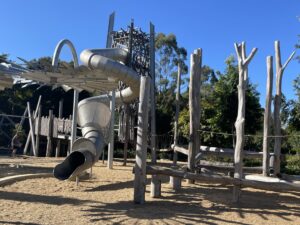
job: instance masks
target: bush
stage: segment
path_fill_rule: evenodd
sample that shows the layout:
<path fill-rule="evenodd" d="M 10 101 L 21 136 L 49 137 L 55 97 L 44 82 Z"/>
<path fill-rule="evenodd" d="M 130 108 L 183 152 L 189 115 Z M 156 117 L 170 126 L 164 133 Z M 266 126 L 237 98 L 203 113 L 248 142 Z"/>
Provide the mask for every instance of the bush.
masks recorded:
<path fill-rule="evenodd" d="M 282 169 L 283 173 L 294 175 L 300 175 L 300 155 L 286 155 L 286 162 L 282 165 L 283 167 Z"/>

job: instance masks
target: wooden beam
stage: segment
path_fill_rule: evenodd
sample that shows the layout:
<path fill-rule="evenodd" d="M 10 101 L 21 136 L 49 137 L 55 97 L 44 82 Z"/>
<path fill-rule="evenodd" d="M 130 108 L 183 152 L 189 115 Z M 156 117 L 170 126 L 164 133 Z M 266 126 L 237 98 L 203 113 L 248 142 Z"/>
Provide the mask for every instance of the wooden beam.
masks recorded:
<path fill-rule="evenodd" d="M 32 115 L 30 107 L 30 103 L 28 101 L 27 104 L 29 118 L 30 132 L 30 135 L 29 135 L 31 138 L 32 147 L 34 156 L 37 156 L 36 153 L 34 134 L 33 118 Z"/>
<path fill-rule="evenodd" d="M 38 109 L 38 114 L 36 120 L 35 118 L 36 130 L 35 129 L 36 137 L 36 156 L 39 156 L 40 155 L 39 150 L 40 140 L 41 124 L 41 111 L 42 109 L 41 104 Z"/>
<path fill-rule="evenodd" d="M 23 153 L 23 154 L 27 154 L 27 152 L 30 142 L 31 138 L 31 134 L 30 132 L 27 138 Z M 33 122 L 37 116 L 38 110 L 40 106 L 41 102 L 42 96 L 40 95 L 38 100 L 34 116 L 33 117 Z M 27 106 L 28 112 L 28 116 L 29 114 L 29 110 Z"/>
<path fill-rule="evenodd" d="M 182 170 L 167 168 L 168 167 L 152 166 L 148 165 L 146 169 L 147 174 L 152 175 L 161 175 L 179 177 L 184 179 L 188 179 L 195 180 L 202 182 L 216 184 L 233 185 L 246 188 L 248 187 L 265 190 L 272 191 L 280 191 L 278 192 L 287 191 L 295 191 L 300 192 L 300 184 L 291 183 L 284 180 L 272 181 L 271 182 L 254 180 L 233 178 L 215 174 L 197 173 L 199 174 L 189 172 Z"/>
<path fill-rule="evenodd" d="M 183 147 L 177 146 L 172 145 L 172 149 L 173 148 L 175 152 L 179 152 L 183 154 L 188 155 L 189 154 L 189 150 L 188 149 Z"/>

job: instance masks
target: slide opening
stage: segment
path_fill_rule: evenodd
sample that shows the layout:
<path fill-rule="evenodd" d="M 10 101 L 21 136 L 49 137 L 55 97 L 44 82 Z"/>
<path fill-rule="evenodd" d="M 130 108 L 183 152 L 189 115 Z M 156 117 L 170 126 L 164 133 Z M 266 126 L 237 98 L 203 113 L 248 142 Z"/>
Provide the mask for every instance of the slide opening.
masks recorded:
<path fill-rule="evenodd" d="M 54 175 L 57 179 L 61 180 L 65 180 L 69 178 L 78 167 L 84 164 L 85 160 L 85 157 L 83 153 L 76 151 L 77 152 L 72 152 L 62 163 L 57 165 L 54 169 Z"/>

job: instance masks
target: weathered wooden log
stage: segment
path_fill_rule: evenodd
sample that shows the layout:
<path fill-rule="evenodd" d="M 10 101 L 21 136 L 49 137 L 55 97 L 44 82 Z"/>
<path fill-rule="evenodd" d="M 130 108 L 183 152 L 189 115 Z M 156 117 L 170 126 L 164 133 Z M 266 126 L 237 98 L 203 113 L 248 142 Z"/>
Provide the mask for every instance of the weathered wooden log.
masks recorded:
<path fill-rule="evenodd" d="M 177 146 L 172 145 L 172 149 L 173 148 L 175 152 L 179 152 L 183 154 L 188 155 L 189 154 L 189 150 L 183 147 Z"/>
<path fill-rule="evenodd" d="M 28 134 L 30 135 L 28 135 L 24 149 L 24 152 L 22 153 L 27 154 L 28 146 L 29 148 L 30 140 L 32 139 L 31 137 L 31 133 Z M 35 113 L 33 117 L 33 121 L 37 116 L 38 110 L 40 106 L 41 102 L 41 98 L 43 97 L 39 96 L 38 102 L 36 108 Z M 29 110 L 27 111 L 29 112 Z M 29 115 L 29 113 L 27 114 Z M 33 123 L 32 124 L 33 126 Z"/>
<path fill-rule="evenodd" d="M 115 91 L 114 89 L 111 93 L 111 99 L 110 104 L 111 116 L 110 133 L 109 137 L 110 137 L 109 141 L 107 157 L 107 168 L 112 169 L 113 167 L 113 163 L 114 143 L 114 134 L 115 114 Z M 106 48 L 111 48 L 112 46 L 112 33 L 114 28 L 115 18 L 115 13 L 111 13 L 109 17 L 109 22 L 108 27 L 106 44 Z M 104 164 L 104 151 L 103 149 L 102 156 L 103 162 Z"/>
<path fill-rule="evenodd" d="M 113 168 L 113 162 L 114 144 L 114 133 L 115 115 L 115 90 L 111 91 L 111 97 L 110 106 L 111 114 L 110 131 L 110 138 L 108 148 L 107 169 L 111 169 Z M 103 152 L 103 158 L 104 156 L 104 150 Z"/>
<path fill-rule="evenodd" d="M 204 146 L 200 146 L 200 151 L 197 153 L 200 153 L 202 156 L 207 155 L 215 156 L 219 157 L 223 157 L 234 158 L 234 150 L 229 148 L 223 148 Z M 243 154 L 244 158 L 258 158 L 258 159 L 263 157 L 263 152 L 258 152 L 243 150 Z M 183 153 L 183 154 L 187 155 L 188 153 L 188 147 L 186 146 L 177 146 L 171 145 L 171 148 L 175 150 L 174 151 Z M 275 154 L 273 153 L 269 153 L 269 156 L 273 156 Z M 200 160 L 200 158 L 197 159 L 197 155 L 196 154 L 195 160 Z"/>
<path fill-rule="evenodd" d="M 46 153 L 46 157 L 51 157 L 52 153 L 53 137 L 52 137 L 53 121 L 53 110 L 49 110 L 48 131 L 47 142 Z"/>
<path fill-rule="evenodd" d="M 31 140 L 33 152 L 34 156 L 36 156 L 36 151 L 35 147 L 37 146 L 35 146 L 34 131 L 33 118 L 30 107 L 30 103 L 28 102 L 27 101 L 28 114 L 29 118 L 30 132 L 29 136 L 31 137 Z"/>
<path fill-rule="evenodd" d="M 177 146 L 178 142 L 178 122 L 180 106 L 179 97 L 180 99 L 180 94 L 181 76 L 181 66 L 179 62 L 178 65 L 177 77 L 176 94 L 175 103 L 176 107 L 174 125 L 174 141 L 173 146 Z M 170 184 L 173 190 L 179 190 L 181 186 L 181 179 L 174 177 L 170 177 Z M 173 150 L 173 165 L 175 166 L 177 163 L 178 158 L 178 154 L 176 150 L 174 148 Z"/>
<path fill-rule="evenodd" d="M 276 191 L 282 192 L 283 191 L 295 191 L 300 192 L 300 184 L 291 183 L 284 180 L 272 181 L 266 181 L 252 180 L 241 178 L 242 179 L 237 178 L 233 178 L 221 175 L 214 174 L 200 173 L 195 173 L 189 172 L 182 170 L 167 168 L 168 167 L 152 166 L 148 165 L 146 169 L 147 174 L 152 175 L 161 175 L 179 177 L 185 179 L 189 179 L 207 183 L 216 184 L 233 185 L 241 187 L 248 187 L 265 190 Z"/>
<path fill-rule="evenodd" d="M 136 147 L 136 160 L 134 170 L 135 170 L 134 183 L 134 202 L 138 204 L 142 204 L 145 202 L 146 170 L 147 143 L 147 139 L 148 117 L 148 109 L 150 85 L 150 81 L 149 77 L 141 76 L 139 101 L 138 116 L 137 144 Z"/>
<path fill-rule="evenodd" d="M 246 59 L 246 50 L 245 42 L 242 42 L 242 44 L 234 44 L 238 60 L 239 79 L 238 90 L 238 111 L 237 118 L 235 123 L 236 131 L 236 143 L 234 156 L 235 170 L 234 177 L 240 179 L 242 178 L 243 174 L 243 151 L 245 139 L 244 135 L 245 115 L 245 97 L 246 87 L 248 83 L 248 65 L 254 56 L 258 48 L 253 48 L 250 54 Z M 234 187 L 233 201 L 238 203 L 240 194 L 240 188 L 237 186 Z"/>
<path fill-rule="evenodd" d="M 61 154 L 61 141 L 59 140 L 58 139 L 56 148 L 55 153 L 55 157 L 59 157 Z M 59 113 L 58 118 L 61 119 L 62 119 L 63 113 L 63 100 L 62 98 L 59 102 Z"/>
<path fill-rule="evenodd" d="M 156 152 L 157 151 L 156 144 L 156 106 L 155 87 L 155 29 L 154 25 L 150 22 L 150 65 L 151 85 L 151 161 L 152 163 L 156 163 L 156 157 L 157 159 Z"/>
<path fill-rule="evenodd" d="M 263 175 L 265 176 L 269 176 L 270 172 L 270 166 L 269 168 L 270 162 L 269 139 L 270 130 L 271 114 L 272 91 L 273 83 L 273 58 L 272 56 L 268 56 L 266 61 L 267 65 L 267 77 L 266 98 L 266 102 L 264 116 L 264 124 L 263 145 Z"/>
<path fill-rule="evenodd" d="M 126 166 L 127 162 L 127 153 L 128 149 L 129 135 L 129 119 L 130 109 L 128 104 L 125 104 L 124 114 L 125 124 L 124 144 L 124 148 L 123 150 L 124 154 L 123 165 Z"/>
<path fill-rule="evenodd" d="M 41 114 L 42 106 L 40 105 L 38 109 L 38 114 L 36 120 L 35 118 L 36 123 L 36 127 L 37 129 L 35 130 L 36 134 L 36 155 L 38 156 L 40 155 L 39 151 L 40 139 L 41 123 Z"/>
<path fill-rule="evenodd" d="M 179 116 L 180 104 L 179 100 L 180 94 L 181 76 L 181 66 L 179 62 L 178 64 L 177 80 L 176 93 L 175 103 L 176 107 L 175 115 L 174 128 L 174 145 L 175 147 L 178 143 L 178 120 Z M 178 156 L 176 151 L 174 151 L 173 160 L 173 164 L 176 165 Z"/>
<path fill-rule="evenodd" d="M 281 62 L 280 43 L 279 41 L 275 41 L 275 48 L 276 70 L 276 92 L 274 102 L 274 133 L 276 137 L 275 136 L 274 151 L 275 155 L 274 162 L 274 176 L 276 176 L 280 174 L 280 165 L 281 143 L 281 121 L 280 116 L 281 100 L 282 94 L 281 90 L 282 82 L 282 78 L 284 71 L 288 64 L 292 59 L 295 53 L 295 51 L 291 54 L 283 66 L 282 66 Z"/>
<path fill-rule="evenodd" d="M 150 196 L 154 198 L 157 198 L 161 196 L 161 176 L 157 175 L 152 175 L 151 180 Z"/>
<path fill-rule="evenodd" d="M 201 78 L 202 56 L 202 49 L 196 49 L 192 55 L 191 53 L 190 68 L 191 68 L 189 88 L 189 100 L 190 122 L 190 128 L 189 143 L 188 166 L 189 170 L 193 172 L 195 165 L 195 157 L 200 147 L 200 136 L 198 132 L 200 128 L 200 92 Z"/>

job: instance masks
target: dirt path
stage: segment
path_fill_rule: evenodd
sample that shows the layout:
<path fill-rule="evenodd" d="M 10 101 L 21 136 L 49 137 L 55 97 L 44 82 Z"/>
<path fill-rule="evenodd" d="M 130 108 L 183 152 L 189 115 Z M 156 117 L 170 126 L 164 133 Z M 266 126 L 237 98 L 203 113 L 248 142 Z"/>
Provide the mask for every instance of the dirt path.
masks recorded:
<path fill-rule="evenodd" d="M 132 164 L 124 168 L 120 163 L 116 163 L 113 170 L 108 170 L 100 161 L 93 169 L 93 179 L 80 182 L 78 187 L 71 181 L 62 182 L 52 178 L 45 178 L 22 181 L 9 186 L 0 188 L 0 224 L 90 224 L 207 224 L 211 225 L 218 224 L 300 224 L 300 193 L 279 194 L 274 192 L 268 192 L 251 189 L 244 189 L 240 205 L 231 204 L 232 191 L 230 187 L 225 187 L 221 185 L 209 185 L 198 183 L 189 186 L 183 181 L 183 188 L 178 193 L 174 193 L 169 186 L 167 180 L 163 183 L 162 198 L 156 199 L 149 198 L 149 184 L 147 188 L 146 198 L 147 202 L 144 206 L 132 204 L 133 194 L 133 183 Z M 50 169 L 54 166 L 57 161 L 29 159 L 16 159 L 9 161 L 0 159 L 0 164 L 7 162 L 13 164 L 18 160 L 22 164 L 32 164 Z M 5 168 L 0 166 L 0 174 L 5 174 Z"/>

